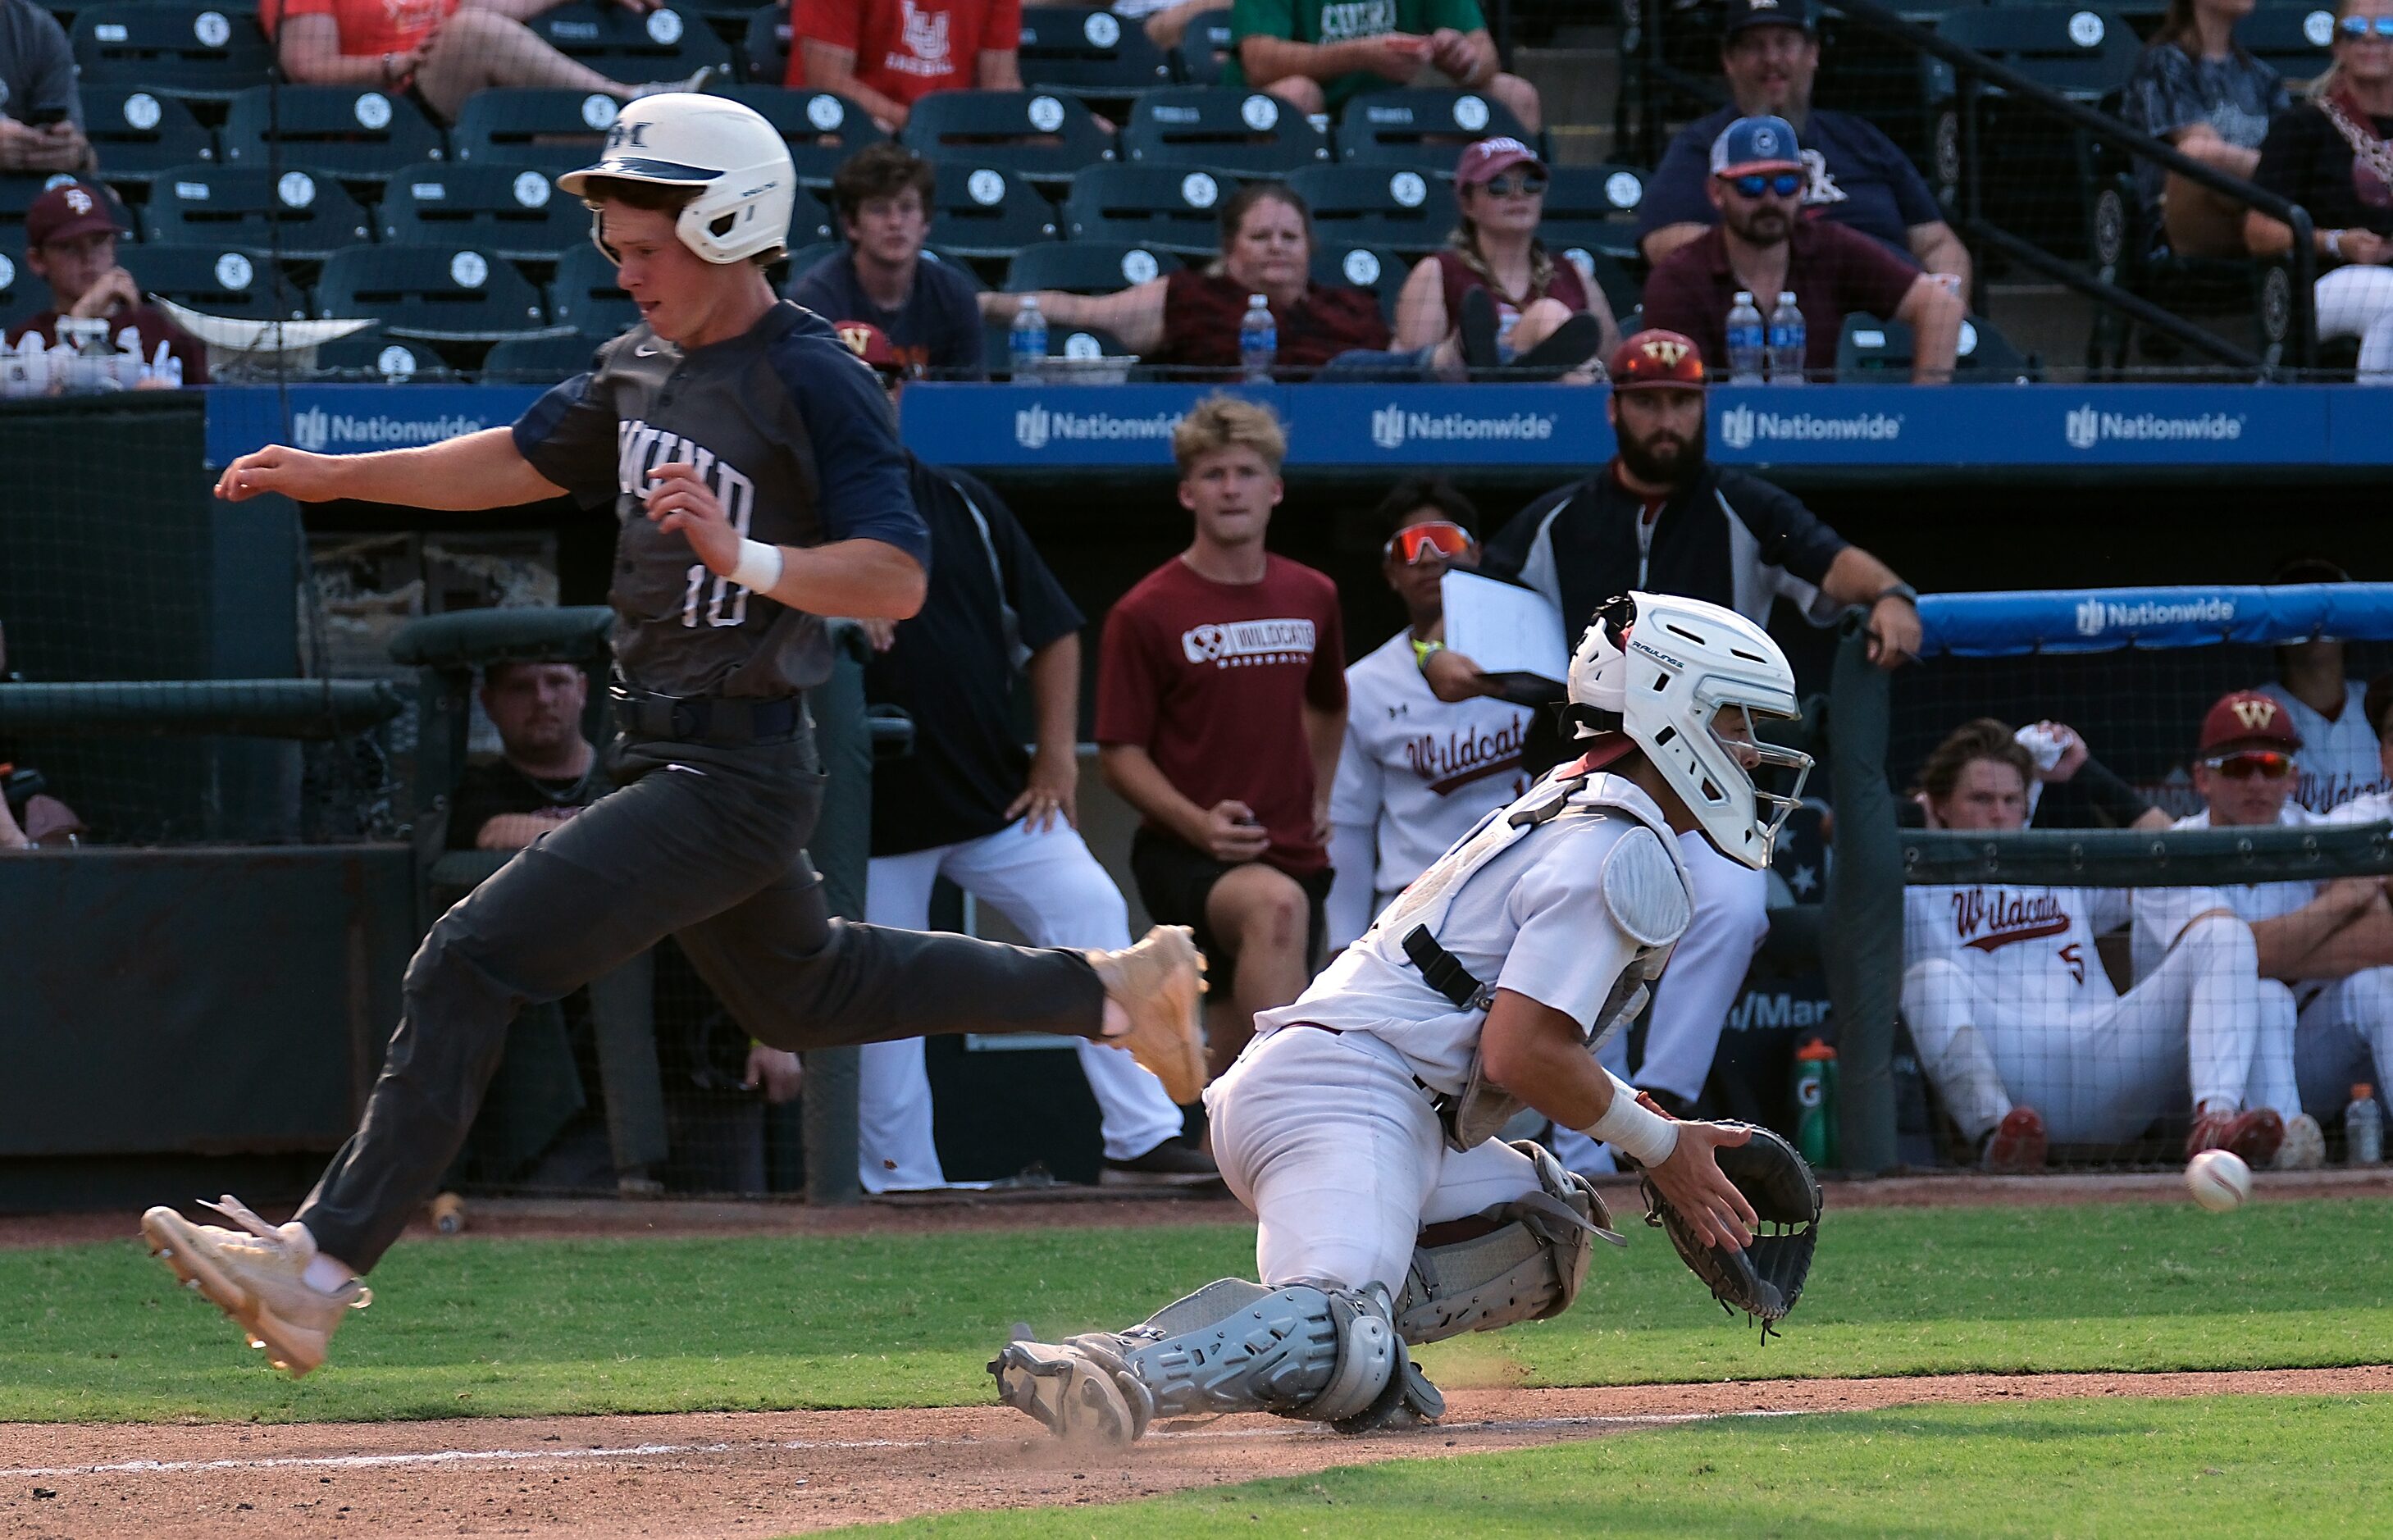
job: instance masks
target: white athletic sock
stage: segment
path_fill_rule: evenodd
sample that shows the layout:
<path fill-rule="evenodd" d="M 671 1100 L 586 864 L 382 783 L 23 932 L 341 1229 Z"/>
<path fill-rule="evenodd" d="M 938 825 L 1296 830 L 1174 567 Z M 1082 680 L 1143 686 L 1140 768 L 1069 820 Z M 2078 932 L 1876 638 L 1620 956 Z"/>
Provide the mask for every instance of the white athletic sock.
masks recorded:
<path fill-rule="evenodd" d="M 355 1275 L 349 1270 L 330 1259 L 319 1254 L 311 1259 L 303 1272 L 303 1282 L 311 1288 L 327 1295 L 338 1293 Z"/>

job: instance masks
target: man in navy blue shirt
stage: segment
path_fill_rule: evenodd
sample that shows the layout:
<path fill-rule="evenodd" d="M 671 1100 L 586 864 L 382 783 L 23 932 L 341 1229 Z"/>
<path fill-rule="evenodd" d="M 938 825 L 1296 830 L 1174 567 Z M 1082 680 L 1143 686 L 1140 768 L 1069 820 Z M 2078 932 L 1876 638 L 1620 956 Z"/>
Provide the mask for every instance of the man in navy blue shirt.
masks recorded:
<path fill-rule="evenodd" d="M 964 275 L 924 252 L 935 185 L 932 165 L 904 147 L 891 143 L 867 147 L 842 165 L 833 181 L 833 197 L 845 246 L 792 279 L 789 298 L 828 319 L 869 321 L 887 338 L 897 362 L 913 373 L 935 370 L 942 378 L 984 379 L 983 327 L 973 284 Z"/>
<path fill-rule="evenodd" d="M 1811 109 L 1811 94 L 1821 57 L 1815 22 L 1808 0 L 1729 0 L 1720 59 L 1733 103 L 1688 125 L 1676 136 L 1649 181 L 1637 228 L 1641 253 L 1653 264 L 1701 235 L 1720 219 L 1706 192 L 1710 147 L 1731 122 L 1746 117 L 1778 116 L 1795 124 L 1810 180 L 1804 200 L 1806 216 L 1832 220 L 1876 238 L 1930 272 L 1955 275 L 1966 292 L 1971 273 L 1970 257 L 1915 165 L 1883 132 L 1859 115 Z"/>

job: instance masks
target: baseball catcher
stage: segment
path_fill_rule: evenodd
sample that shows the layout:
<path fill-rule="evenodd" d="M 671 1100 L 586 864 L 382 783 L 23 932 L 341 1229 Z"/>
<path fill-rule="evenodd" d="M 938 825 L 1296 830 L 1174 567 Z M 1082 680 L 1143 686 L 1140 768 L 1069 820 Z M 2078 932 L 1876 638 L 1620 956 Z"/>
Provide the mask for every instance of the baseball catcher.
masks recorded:
<path fill-rule="evenodd" d="M 1595 1190 L 1536 1146 L 1493 1137 L 1524 1106 L 1624 1151 L 1641 1167 L 1652 1216 L 1719 1299 L 1771 1325 L 1797 1302 L 1809 1264 L 1821 1196 L 1811 1175 L 1783 1140 L 1746 1126 L 1673 1120 L 1598 1065 L 1594 1049 L 1640 1012 L 1692 910 L 1676 834 L 1696 831 L 1729 858 L 1759 868 L 1811 763 L 1807 756 L 1757 740 L 1755 721 L 1797 713 L 1789 664 L 1763 630 L 1722 607 L 1640 592 L 1605 606 L 1569 666 L 1567 718 L 1586 752 L 1479 824 L 1425 872 L 1293 1005 L 1258 1015 L 1254 1040 L 1207 1095 L 1218 1161 L 1230 1187 L 1259 1216 L 1258 1284 L 1223 1278 L 1123 1331 L 1008 1344 L 990 1365 L 1001 1398 L 1066 1437 L 1121 1442 L 1161 1417 L 1259 1410 L 1358 1432 L 1435 1419 L 1444 1400 L 1408 1357 L 1407 1346 L 1561 1313 L 1581 1288 L 1597 1238 L 1624 1245 Z"/>

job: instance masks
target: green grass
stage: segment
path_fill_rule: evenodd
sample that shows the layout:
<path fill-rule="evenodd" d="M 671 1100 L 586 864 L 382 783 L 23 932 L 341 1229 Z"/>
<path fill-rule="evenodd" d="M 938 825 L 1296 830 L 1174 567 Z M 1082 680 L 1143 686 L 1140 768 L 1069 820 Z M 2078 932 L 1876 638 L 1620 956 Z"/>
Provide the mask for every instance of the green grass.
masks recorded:
<path fill-rule="evenodd" d="M 1049 1334 L 1123 1325 L 1208 1279 L 1251 1269 L 1251 1231 L 1218 1226 L 834 1238 L 420 1241 L 398 1248 L 373 1278 L 382 1300 L 344 1325 L 328 1369 L 297 1385 L 268 1373 L 216 1312 L 174 1289 L 168 1273 L 132 1243 L 0 1252 L 0 1419 L 374 1419 L 450 1416 L 978 1403 L 990 1395 L 982 1366 L 1015 1319 Z M 2381 1361 L 2393 1336 L 2393 1307 L 2383 1286 L 2393 1247 L 2379 1201 L 2263 1204 L 2215 1217 L 2182 1205 L 2025 1209 L 1869 1210 L 1831 1216 L 1811 1286 L 1785 1335 L 1764 1349 L 1752 1329 L 1720 1313 L 1654 1232 L 1636 1226 L 1627 1254 L 1601 1246 L 1588 1290 L 1564 1318 L 1426 1349 L 1423 1359 L 1443 1384 L 1580 1384 L 1986 1370 L 2140 1370 L 2341 1364 Z"/>
<path fill-rule="evenodd" d="M 1985 1536 L 2122 1535 L 2276 1536 L 2325 1531 L 2380 1533 L 2393 1505 L 2393 1402 L 2386 1398 L 2220 1397 L 2184 1401 L 2116 1399 L 2011 1405 L 1956 1405 L 1781 1419 L 1739 1419 L 1506 1454 L 1347 1468 L 1114 1506 L 957 1514 L 835 1533 L 998 1540 L 1103 1536 L 1107 1540 L 1174 1540 L 1194 1536 L 1370 1535 L 1375 1540 L 1604 1534 L 1608 1536 Z"/>

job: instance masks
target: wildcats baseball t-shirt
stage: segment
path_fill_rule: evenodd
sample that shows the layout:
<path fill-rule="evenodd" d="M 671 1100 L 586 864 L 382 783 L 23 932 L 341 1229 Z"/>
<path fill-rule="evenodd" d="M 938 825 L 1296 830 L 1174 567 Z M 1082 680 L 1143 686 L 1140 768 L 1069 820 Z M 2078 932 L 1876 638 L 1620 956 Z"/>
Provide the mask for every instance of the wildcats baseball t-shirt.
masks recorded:
<path fill-rule="evenodd" d="M 1206 579 L 1177 557 L 1144 579 L 1116 604 L 1104 627 L 1096 702 L 1095 736 L 1100 744 L 1143 747 L 1178 791 L 1203 809 L 1229 798 L 1249 805 L 1272 840 L 1263 860 L 1294 877 L 1309 876 L 1327 866 L 1327 850 L 1312 832 L 1315 778 L 1301 708 L 1339 711 L 1346 701 L 1341 625 L 1335 584 L 1315 569 L 1273 555 L 1256 584 L 1226 584 Z"/>

